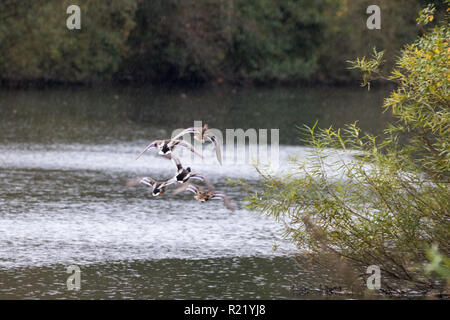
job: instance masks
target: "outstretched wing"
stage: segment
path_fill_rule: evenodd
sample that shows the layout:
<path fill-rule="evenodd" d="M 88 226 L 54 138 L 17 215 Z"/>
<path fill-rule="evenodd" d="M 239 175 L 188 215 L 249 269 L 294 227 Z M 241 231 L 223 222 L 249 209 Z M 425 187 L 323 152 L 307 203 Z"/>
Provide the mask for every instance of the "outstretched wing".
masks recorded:
<path fill-rule="evenodd" d="M 155 180 L 149 177 L 145 177 L 143 178 L 142 178 L 139 182 L 147 185 L 153 187 L 153 186 L 156 182 Z"/>
<path fill-rule="evenodd" d="M 175 140 L 180 138 L 186 134 L 191 133 L 195 133 L 196 131 L 196 130 L 193 126 L 192 128 L 188 128 L 184 130 L 175 136 L 171 138 L 173 139 L 171 140 Z"/>
<path fill-rule="evenodd" d="M 125 185 L 128 187 L 132 187 L 135 186 L 140 183 L 143 183 L 148 185 L 152 187 L 155 182 L 155 180 L 149 177 L 138 177 L 127 181 Z"/>
<path fill-rule="evenodd" d="M 208 136 L 209 140 L 213 142 L 215 146 L 216 156 L 221 166 L 222 164 L 222 159 L 220 145 L 217 140 L 215 136 L 211 135 L 212 136 Z"/>
<path fill-rule="evenodd" d="M 200 174 L 196 173 L 190 175 L 190 179 L 196 179 L 201 181 L 205 183 L 209 190 L 213 190 L 214 188 L 211 182 L 207 178 Z"/>
<path fill-rule="evenodd" d="M 161 187 L 165 187 L 172 184 L 177 182 L 178 181 L 174 178 L 172 178 L 162 183 Z"/>
<path fill-rule="evenodd" d="M 179 140 L 178 139 L 175 145 L 179 145 L 184 147 L 188 149 L 198 155 L 202 158 L 203 158 L 203 156 L 195 150 L 193 146 L 189 143 L 185 141 Z"/>
<path fill-rule="evenodd" d="M 225 205 L 229 210 L 234 211 L 235 209 L 231 202 L 226 195 L 218 193 L 215 193 L 212 198 L 213 199 L 219 199 L 223 200 L 223 201 Z"/>
<path fill-rule="evenodd" d="M 175 195 L 182 192 L 187 191 L 189 191 L 195 194 L 199 193 L 198 192 L 198 188 L 194 185 L 189 183 L 185 183 L 187 184 L 184 184 L 178 188 L 174 190 L 173 194 Z"/>
<path fill-rule="evenodd" d="M 145 152 L 152 148 L 158 147 L 157 146 L 160 142 L 161 144 L 161 140 L 156 140 L 154 141 L 147 146 L 139 155 L 136 159 L 136 160 L 140 158 Z"/>
<path fill-rule="evenodd" d="M 209 129 L 208 124 L 205 124 L 202 129 L 202 134 L 205 135 Z"/>
<path fill-rule="evenodd" d="M 183 169 L 183 167 L 179 159 L 179 158 L 174 155 L 171 155 L 171 159 L 173 163 L 174 163 L 177 168 L 178 171 L 182 169 Z"/>
<path fill-rule="evenodd" d="M 131 187 L 135 186 L 140 183 L 143 177 L 138 177 L 127 181 L 125 184 L 127 187 Z"/>

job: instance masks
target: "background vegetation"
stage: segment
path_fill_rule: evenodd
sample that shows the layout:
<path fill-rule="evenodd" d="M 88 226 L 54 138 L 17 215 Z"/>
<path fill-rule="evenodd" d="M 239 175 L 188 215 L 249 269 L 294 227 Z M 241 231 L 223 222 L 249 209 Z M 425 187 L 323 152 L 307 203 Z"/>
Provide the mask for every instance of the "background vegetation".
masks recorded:
<path fill-rule="evenodd" d="M 374 45 L 387 49 L 387 67 L 391 66 L 402 45 L 413 40 L 422 30 L 416 26 L 415 17 L 423 4 L 431 1 L 413 0 L 383 1 L 377 0 L 321 0 L 317 1 L 297 0 L 274 1 L 270 0 L 157 0 L 150 1 L 132 0 L 83 0 L 81 4 L 82 30 L 68 30 L 65 26 L 67 17 L 66 8 L 73 2 L 66 0 L 27 0 L 21 1 L 7 0 L 0 3 L 0 79 L 4 82 L 44 81 L 57 82 L 135 81 L 168 82 L 179 81 L 184 82 L 227 81 L 235 83 L 251 82 L 262 83 L 281 81 L 345 82 L 355 80 L 358 74 L 345 68 L 345 61 L 368 53 Z M 366 27 L 366 7 L 371 4 L 379 4 L 382 11 L 382 29 L 370 31 Z M 441 7 L 443 1 L 432 1 Z"/>

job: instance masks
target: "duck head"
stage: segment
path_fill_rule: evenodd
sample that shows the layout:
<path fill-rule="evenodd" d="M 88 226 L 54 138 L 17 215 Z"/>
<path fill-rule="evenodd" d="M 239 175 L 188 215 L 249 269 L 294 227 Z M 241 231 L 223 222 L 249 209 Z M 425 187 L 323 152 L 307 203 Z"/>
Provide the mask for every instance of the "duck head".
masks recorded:
<path fill-rule="evenodd" d="M 163 195 L 163 191 L 162 188 L 158 187 L 155 187 L 152 192 L 152 196 L 159 196 Z"/>

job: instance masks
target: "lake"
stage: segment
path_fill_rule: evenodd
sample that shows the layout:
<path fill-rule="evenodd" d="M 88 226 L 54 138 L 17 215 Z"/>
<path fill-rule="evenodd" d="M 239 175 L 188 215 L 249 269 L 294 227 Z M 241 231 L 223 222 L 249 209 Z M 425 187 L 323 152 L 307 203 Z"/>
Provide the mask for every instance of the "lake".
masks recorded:
<path fill-rule="evenodd" d="M 308 150 L 300 141 L 298 126 L 313 125 L 317 119 L 320 126 L 342 127 L 357 120 L 362 129 L 379 135 L 390 116 L 379 107 L 390 90 L 386 88 L 367 90 L 357 86 L 349 88 L 318 87 L 288 88 L 238 88 L 220 87 L 197 89 L 165 89 L 150 87 L 54 88 L 48 89 L 0 90 L 0 299 L 77 299 L 297 299 L 314 297 L 294 293 L 291 289 L 294 278 L 311 288 L 319 284 L 309 283 L 309 276 L 298 268 L 292 257 L 296 248 L 282 236 L 283 224 L 245 209 L 245 195 L 240 186 L 228 183 L 228 179 L 240 179 L 255 185 L 259 177 L 251 162 L 235 164 L 225 153 L 223 166 L 214 161 L 191 164 L 194 171 L 204 173 L 211 181 L 217 190 L 226 194 L 237 208 L 234 212 L 227 209 L 221 201 L 197 202 L 190 193 L 152 197 L 147 186 L 125 187 L 126 180 L 147 175 L 160 180 L 173 176 L 175 169 L 171 162 L 150 152 L 140 159 L 135 158 L 148 143 L 155 139 L 168 138 L 174 129 L 191 127 L 196 119 L 219 130 L 234 129 L 279 129 L 279 157 L 281 169 L 288 167 L 288 158 L 293 155 L 304 156 Z M 66 281 L 69 275 L 66 270 L 72 264 L 81 269 L 81 290 L 68 291 Z M 214 160 L 212 146 L 206 145 L 205 155 Z M 184 152 L 180 155 L 183 164 L 190 162 L 190 155 Z"/>

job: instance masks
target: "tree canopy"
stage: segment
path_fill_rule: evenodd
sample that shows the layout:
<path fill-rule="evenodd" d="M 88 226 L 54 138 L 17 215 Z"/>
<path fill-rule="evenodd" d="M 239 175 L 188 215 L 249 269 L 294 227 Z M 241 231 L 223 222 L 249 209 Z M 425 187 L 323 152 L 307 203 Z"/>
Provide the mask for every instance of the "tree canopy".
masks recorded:
<path fill-rule="evenodd" d="M 319 81 L 352 81 L 358 74 L 345 68 L 343 62 L 357 55 L 366 55 L 374 45 L 388 49 L 387 67 L 391 66 L 402 45 L 414 39 L 422 30 L 416 26 L 414 19 L 423 0 L 376 1 L 360 0 L 356 1 L 332 0 L 309 1 L 303 0 L 274 1 L 270 0 L 156 0 L 152 1 L 130 0 L 86 0 L 80 4 L 82 25 L 81 30 L 68 30 L 65 23 L 67 18 L 66 8 L 73 3 L 67 0 L 1 1 L 0 6 L 0 79 L 4 81 L 32 81 L 85 82 L 118 80 L 159 82 L 170 81 L 198 82 L 211 81 L 250 82 Z M 366 26 L 366 7 L 371 4 L 380 5 L 382 12 L 382 30 L 368 30 Z"/>

